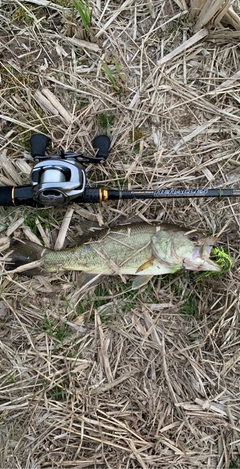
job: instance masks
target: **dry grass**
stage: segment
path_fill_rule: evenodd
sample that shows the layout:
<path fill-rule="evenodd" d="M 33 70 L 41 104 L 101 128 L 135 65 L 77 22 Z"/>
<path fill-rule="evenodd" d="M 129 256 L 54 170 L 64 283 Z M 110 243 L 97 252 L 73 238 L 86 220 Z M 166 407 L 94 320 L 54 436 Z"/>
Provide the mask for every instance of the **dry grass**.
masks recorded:
<path fill-rule="evenodd" d="M 30 277 L 3 273 L 1 280 L 0 331 L 1 362 L 0 395 L 1 424 L 0 439 L 0 467 L 4 469 L 43 469 L 58 468 L 121 469 L 190 468 L 227 469 L 240 467 L 239 279 L 239 205 L 237 199 L 159 201 L 123 201 L 91 206 L 73 205 L 56 209 L 1 208 L 0 243 L 3 264 L 7 253 L 9 236 L 41 238 L 46 245 L 61 247 L 63 238 L 78 236 L 85 221 L 95 221 L 101 225 L 138 216 L 144 220 L 164 220 L 221 234 L 221 241 L 234 260 L 233 271 L 219 279 L 207 278 L 197 282 L 193 274 L 183 273 L 156 279 L 145 289 L 134 293 L 117 278 L 107 279 L 87 292 L 81 287 L 79 274 Z M 0 107 L 1 151 L 1 184 L 26 184 L 32 165 L 29 155 L 28 137 L 35 131 L 45 132 L 51 137 L 53 147 L 91 152 L 91 139 L 106 130 L 112 139 L 112 150 L 104 167 L 88 167 L 87 176 L 93 187 L 103 182 L 108 187 L 154 188 L 161 187 L 239 187 L 239 139 L 239 6 L 237 1 L 153 0 L 147 1 L 91 1 L 91 25 L 84 30 L 73 2 L 37 0 L 27 2 L 2 0 L 0 13 L 1 95 Z M 113 81 L 109 80 L 106 70 L 111 70 Z"/>

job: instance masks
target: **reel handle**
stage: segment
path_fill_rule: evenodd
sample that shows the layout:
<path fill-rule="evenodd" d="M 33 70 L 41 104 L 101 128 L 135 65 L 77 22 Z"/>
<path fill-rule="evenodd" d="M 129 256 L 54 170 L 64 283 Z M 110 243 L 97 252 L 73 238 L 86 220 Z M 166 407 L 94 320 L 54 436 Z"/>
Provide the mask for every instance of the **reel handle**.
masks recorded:
<path fill-rule="evenodd" d="M 46 149 L 50 141 L 50 139 L 46 136 L 42 134 L 35 134 L 30 137 L 31 156 L 34 158 L 40 157 L 44 157 L 45 155 Z"/>
<path fill-rule="evenodd" d="M 106 135 L 99 135 L 94 138 L 92 142 L 92 145 L 95 150 L 98 150 L 96 155 L 97 157 L 102 159 L 104 161 L 103 162 L 107 159 L 111 142 L 108 136 Z"/>

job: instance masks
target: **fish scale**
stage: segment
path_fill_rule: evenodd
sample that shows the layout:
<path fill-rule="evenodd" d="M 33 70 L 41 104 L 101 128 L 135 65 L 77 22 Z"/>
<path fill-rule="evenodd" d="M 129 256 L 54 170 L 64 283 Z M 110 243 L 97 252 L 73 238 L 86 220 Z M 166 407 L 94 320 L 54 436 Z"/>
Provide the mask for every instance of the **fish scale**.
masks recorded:
<path fill-rule="evenodd" d="M 159 229 L 159 225 L 155 224 L 149 225 L 144 223 L 140 223 L 133 226 L 127 226 L 127 228 L 117 227 L 113 230 L 104 230 L 97 241 L 92 241 L 86 242 L 82 245 L 61 251 L 48 251 L 44 257 L 44 267 L 49 271 L 56 271 L 56 263 L 58 270 L 77 270 L 83 270 L 87 272 L 108 274 L 112 273 L 119 268 L 122 274 L 135 274 L 138 268 L 152 257 L 152 250 L 151 241 L 153 237 Z"/>

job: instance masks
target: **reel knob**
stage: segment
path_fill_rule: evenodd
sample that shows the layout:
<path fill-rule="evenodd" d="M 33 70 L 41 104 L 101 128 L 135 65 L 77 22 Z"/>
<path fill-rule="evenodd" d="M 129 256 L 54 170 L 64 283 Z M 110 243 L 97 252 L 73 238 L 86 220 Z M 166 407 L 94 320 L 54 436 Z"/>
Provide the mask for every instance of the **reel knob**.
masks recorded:
<path fill-rule="evenodd" d="M 107 159 L 111 142 L 108 136 L 106 135 L 99 135 L 94 138 L 92 142 L 92 145 L 95 150 L 97 150 L 97 152 L 96 156 L 101 159 L 103 164 L 106 159 Z"/>
<path fill-rule="evenodd" d="M 44 157 L 45 155 L 46 149 L 50 141 L 50 139 L 46 136 L 42 134 L 35 134 L 30 138 L 31 156 L 34 158 L 40 157 Z"/>

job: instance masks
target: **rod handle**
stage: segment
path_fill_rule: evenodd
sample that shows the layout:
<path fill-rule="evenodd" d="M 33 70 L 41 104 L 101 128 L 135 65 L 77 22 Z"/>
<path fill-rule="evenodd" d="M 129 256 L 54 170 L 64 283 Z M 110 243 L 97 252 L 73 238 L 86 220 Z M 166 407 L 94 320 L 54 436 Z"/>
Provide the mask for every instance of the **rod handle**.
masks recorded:
<path fill-rule="evenodd" d="M 36 204 L 32 197 L 32 185 L 25 185 L 23 186 L 0 186 L 0 206 L 10 207 L 15 206 L 25 205 L 30 206 L 35 206 Z"/>
<path fill-rule="evenodd" d="M 13 206 L 15 205 L 14 200 L 14 187 L 12 186 L 0 186 L 0 206 Z"/>
<path fill-rule="evenodd" d="M 84 192 L 79 198 L 75 199 L 75 202 L 82 203 L 96 203 L 101 202 L 100 190 L 96 188 L 86 188 Z"/>

